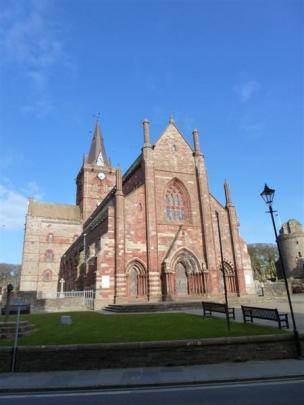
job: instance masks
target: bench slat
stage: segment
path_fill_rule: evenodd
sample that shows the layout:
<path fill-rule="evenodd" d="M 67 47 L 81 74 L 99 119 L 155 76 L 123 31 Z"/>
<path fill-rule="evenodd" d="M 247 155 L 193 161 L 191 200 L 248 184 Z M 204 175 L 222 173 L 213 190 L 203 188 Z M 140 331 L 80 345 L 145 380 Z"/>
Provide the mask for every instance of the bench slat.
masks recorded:
<path fill-rule="evenodd" d="M 288 318 L 288 314 L 279 314 L 278 310 L 275 308 L 250 307 L 248 306 L 241 306 L 243 314 L 243 319 L 245 324 L 247 320 L 247 318 L 250 318 L 250 321 L 253 322 L 253 318 L 260 319 L 279 322 L 278 323 L 278 325 L 280 329 L 283 325 L 289 328 Z M 284 323 L 284 325 L 281 324 Z"/>
<path fill-rule="evenodd" d="M 213 311 L 214 312 L 224 313 L 228 312 L 228 316 L 232 316 L 233 319 L 235 319 L 235 312 L 234 308 L 230 308 L 226 309 L 227 308 L 225 303 L 208 302 L 210 301 L 204 302 L 203 300 L 202 305 L 204 313 L 204 316 L 206 316 L 206 312 L 208 312 L 211 317 Z"/>

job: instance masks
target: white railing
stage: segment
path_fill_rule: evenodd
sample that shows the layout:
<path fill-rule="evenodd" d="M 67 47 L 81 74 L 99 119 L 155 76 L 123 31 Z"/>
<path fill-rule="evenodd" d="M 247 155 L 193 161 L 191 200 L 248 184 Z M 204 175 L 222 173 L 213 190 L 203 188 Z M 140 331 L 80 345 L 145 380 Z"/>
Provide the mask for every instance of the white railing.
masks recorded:
<path fill-rule="evenodd" d="M 57 292 L 57 298 L 61 298 L 74 297 L 84 297 L 84 295 L 85 291 L 65 291 L 61 292 Z"/>
<path fill-rule="evenodd" d="M 88 308 L 93 309 L 94 307 L 95 291 L 93 290 L 84 290 L 80 291 L 69 291 L 57 292 L 57 298 L 67 298 L 82 297 L 84 303 Z"/>

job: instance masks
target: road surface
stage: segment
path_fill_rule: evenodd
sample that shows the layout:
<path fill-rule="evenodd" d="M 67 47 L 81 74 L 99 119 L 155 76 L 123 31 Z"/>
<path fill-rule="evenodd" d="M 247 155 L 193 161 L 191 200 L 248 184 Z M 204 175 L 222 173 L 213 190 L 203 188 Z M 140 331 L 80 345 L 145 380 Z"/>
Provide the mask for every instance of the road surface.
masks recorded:
<path fill-rule="evenodd" d="M 0 395 L 0 405 L 72 405 L 153 405 L 160 405 L 164 404 L 169 405 L 186 405 L 190 404 L 223 405 L 285 405 L 290 403 L 293 405 L 303 405 L 304 401 L 304 379 L 292 379 L 288 380 L 282 380 L 239 383 L 165 387 L 142 389 L 104 390 L 88 391 L 35 393 Z"/>

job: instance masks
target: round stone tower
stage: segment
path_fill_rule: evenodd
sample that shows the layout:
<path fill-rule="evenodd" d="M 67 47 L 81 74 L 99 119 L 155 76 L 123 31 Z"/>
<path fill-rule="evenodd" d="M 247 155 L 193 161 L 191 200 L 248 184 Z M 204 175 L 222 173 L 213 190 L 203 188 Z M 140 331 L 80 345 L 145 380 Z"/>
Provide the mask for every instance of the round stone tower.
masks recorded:
<path fill-rule="evenodd" d="M 299 221 L 292 219 L 290 219 L 281 227 L 278 238 L 281 250 L 286 271 L 288 277 L 300 278 L 304 278 L 304 232 L 303 227 Z"/>

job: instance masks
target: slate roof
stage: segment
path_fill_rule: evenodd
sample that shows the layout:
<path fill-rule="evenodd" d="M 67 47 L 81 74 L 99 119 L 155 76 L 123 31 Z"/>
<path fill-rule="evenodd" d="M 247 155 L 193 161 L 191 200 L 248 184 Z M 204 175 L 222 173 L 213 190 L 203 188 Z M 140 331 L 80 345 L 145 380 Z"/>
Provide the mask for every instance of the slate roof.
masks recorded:
<path fill-rule="evenodd" d="M 94 133 L 91 144 L 89 153 L 86 159 L 86 163 L 92 164 L 96 164 L 99 155 L 101 152 L 105 165 L 109 167 L 110 167 L 110 164 L 108 158 L 106 154 L 103 138 L 100 127 L 99 123 L 97 120 Z"/>
<path fill-rule="evenodd" d="M 43 203 L 34 201 L 31 199 L 29 199 L 28 212 L 29 215 L 37 217 L 41 217 L 51 219 L 58 219 L 81 222 L 81 219 L 79 206 L 73 205 L 57 204 Z"/>

